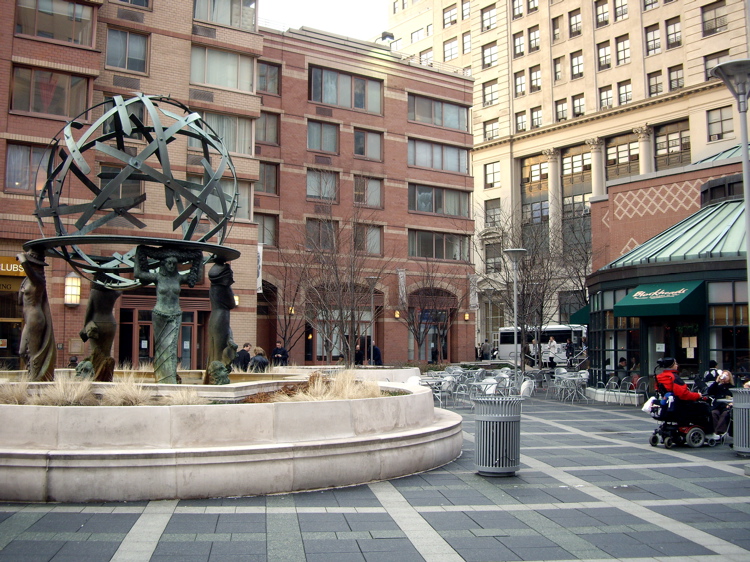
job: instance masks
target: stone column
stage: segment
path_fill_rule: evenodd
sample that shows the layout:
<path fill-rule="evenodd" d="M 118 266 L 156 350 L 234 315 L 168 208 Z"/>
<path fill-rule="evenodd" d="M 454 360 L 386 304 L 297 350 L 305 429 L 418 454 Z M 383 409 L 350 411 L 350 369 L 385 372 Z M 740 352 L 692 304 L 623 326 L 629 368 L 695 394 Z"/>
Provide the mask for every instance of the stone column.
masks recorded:
<path fill-rule="evenodd" d="M 554 255 L 558 255 L 561 250 L 563 202 L 560 163 L 560 154 L 559 149 L 545 149 L 541 152 L 547 157 L 548 163 L 548 190 L 549 212 L 549 236 L 550 252 Z"/>
<path fill-rule="evenodd" d="M 592 176 L 592 197 L 604 196 L 606 193 L 606 175 L 604 153 L 604 140 L 598 137 L 594 137 L 585 141 L 590 148 L 591 156 L 592 168 L 591 172 Z"/>
<path fill-rule="evenodd" d="M 654 167 L 653 132 L 652 127 L 645 126 L 634 128 L 632 131 L 638 135 L 639 145 L 639 171 L 640 175 L 654 172 Z"/>

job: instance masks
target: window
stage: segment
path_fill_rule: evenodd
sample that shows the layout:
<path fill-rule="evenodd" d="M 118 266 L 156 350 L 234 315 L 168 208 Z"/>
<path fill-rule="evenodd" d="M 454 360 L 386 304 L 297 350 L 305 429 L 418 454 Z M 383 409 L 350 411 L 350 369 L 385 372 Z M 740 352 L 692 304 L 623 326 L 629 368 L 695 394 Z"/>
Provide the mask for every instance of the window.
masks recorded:
<path fill-rule="evenodd" d="M 562 16 L 559 16 L 552 19 L 552 34 L 553 42 L 561 39 L 562 20 Z"/>
<path fill-rule="evenodd" d="M 273 144 L 278 144 L 279 140 L 279 116 L 276 114 L 261 112 L 260 117 L 256 120 L 255 127 L 255 139 L 257 142 Z M 226 137 L 222 137 L 225 143 L 226 145 Z M 249 120 L 243 119 L 241 121 L 247 121 Z"/>
<path fill-rule="evenodd" d="M 322 151 L 334 153 L 338 152 L 338 140 L 339 128 L 338 124 L 325 123 L 313 121 L 308 121 L 307 146 L 308 150 Z"/>
<path fill-rule="evenodd" d="M 599 89 L 599 96 L 600 108 L 603 109 L 609 108 L 613 106 L 613 91 L 611 86 L 607 86 Z"/>
<path fill-rule="evenodd" d="M 515 114 L 516 132 L 521 132 L 526 131 L 527 126 L 526 111 L 520 112 Z"/>
<path fill-rule="evenodd" d="M 269 93 L 278 95 L 280 93 L 279 84 L 279 66 L 263 62 L 258 62 L 258 78 L 257 91 L 262 92 Z"/>
<path fill-rule="evenodd" d="M 380 81 L 350 75 L 327 69 L 312 67 L 310 71 L 310 101 L 349 108 L 360 109 L 372 113 L 381 114 L 382 85 Z"/>
<path fill-rule="evenodd" d="M 16 10 L 16 22 L 15 33 L 45 38 L 79 45 L 92 46 L 93 32 L 93 8 L 73 2 L 58 0 L 53 3 L 48 0 L 18 0 Z"/>
<path fill-rule="evenodd" d="M 563 76 L 563 66 L 564 62 L 563 57 L 554 59 L 553 63 L 553 67 L 554 81 L 558 81 L 562 80 Z"/>
<path fill-rule="evenodd" d="M 444 28 L 446 28 L 457 23 L 457 7 L 455 4 L 443 10 L 443 20 Z"/>
<path fill-rule="evenodd" d="M 448 62 L 458 57 L 458 38 L 453 38 L 443 43 L 444 58 L 444 62 Z"/>
<path fill-rule="evenodd" d="M 444 188 L 427 186 L 423 185 L 410 183 L 408 186 L 408 207 L 410 211 L 464 217 L 468 218 L 469 214 L 469 193 L 467 192 Z"/>
<path fill-rule="evenodd" d="M 486 69 L 495 65 L 498 63 L 498 48 L 496 43 L 492 43 L 482 47 L 482 67 Z"/>
<path fill-rule="evenodd" d="M 667 49 L 669 49 L 681 46 L 681 22 L 679 17 L 666 20 L 667 45 Z"/>
<path fill-rule="evenodd" d="M 577 117 L 585 115 L 585 99 L 583 94 L 579 94 L 572 97 L 573 113 L 573 117 Z"/>
<path fill-rule="evenodd" d="M 255 213 L 254 218 L 258 225 L 258 243 L 273 247 L 277 246 L 276 240 L 277 224 L 277 217 L 274 215 L 270 215 Z"/>
<path fill-rule="evenodd" d="M 420 58 L 420 64 L 429 66 L 432 65 L 433 59 L 433 52 L 431 48 L 424 51 L 420 52 L 419 56 Z"/>
<path fill-rule="evenodd" d="M 486 141 L 494 139 L 499 137 L 499 124 L 498 119 L 492 119 L 484 122 L 483 126 L 484 134 L 484 140 Z"/>
<path fill-rule="evenodd" d="M 628 17 L 628 0 L 615 0 L 614 7 L 615 5 L 615 20 L 616 22 L 624 19 Z"/>
<path fill-rule="evenodd" d="M 401 50 L 403 44 L 403 40 L 404 39 L 400 38 L 395 40 L 390 44 L 390 50 L 394 52 L 400 51 Z"/>
<path fill-rule="evenodd" d="M 469 32 L 462 34 L 462 50 L 463 54 L 467 54 L 471 52 L 471 36 L 470 32 Z"/>
<path fill-rule="evenodd" d="M 382 160 L 382 133 L 354 129 L 354 152 L 355 156 L 360 156 L 374 160 Z"/>
<path fill-rule="evenodd" d="M 408 99 L 408 120 L 449 128 L 468 131 L 468 108 L 445 102 L 443 102 L 420 96 L 409 94 Z"/>
<path fill-rule="evenodd" d="M 496 9 L 494 4 L 491 6 L 486 8 L 481 11 L 482 25 L 482 31 L 486 31 L 495 28 L 497 24 L 496 13 Z"/>
<path fill-rule="evenodd" d="M 524 56 L 525 52 L 525 38 L 523 32 L 520 32 L 513 35 L 513 50 L 514 57 Z"/>
<path fill-rule="evenodd" d="M 606 174 L 608 179 L 612 179 L 639 173 L 639 145 L 637 135 L 632 133 L 606 139 Z"/>
<path fill-rule="evenodd" d="M 193 46 L 191 52 L 191 82 L 197 84 L 203 84 L 246 91 L 253 91 L 253 58 L 234 53 L 197 46 Z"/>
<path fill-rule="evenodd" d="M 719 64 L 728 60 L 729 60 L 729 50 L 725 50 L 719 52 L 708 55 L 704 57 L 704 64 L 705 74 L 706 80 L 710 80 L 712 77 L 710 73 L 713 68 Z"/>
<path fill-rule="evenodd" d="M 428 24 L 426 27 L 426 36 L 428 37 L 433 35 L 433 24 Z"/>
<path fill-rule="evenodd" d="M 629 37 L 630 36 L 627 35 L 616 38 L 617 64 L 620 65 L 630 63 L 630 44 Z"/>
<path fill-rule="evenodd" d="M 527 5 L 527 13 L 531 13 L 537 11 L 538 9 L 539 4 L 539 0 L 528 0 Z"/>
<path fill-rule="evenodd" d="M 727 21 L 727 14 L 725 2 L 726 1 L 722 0 L 702 7 L 701 9 L 703 36 L 709 36 L 724 31 L 728 30 Z"/>
<path fill-rule="evenodd" d="M 596 22 L 596 28 L 601 27 L 609 24 L 609 0 L 598 0 L 595 2 Z"/>
<path fill-rule="evenodd" d="M 106 65 L 112 67 L 145 73 L 146 69 L 147 36 L 125 31 L 109 28 L 107 35 L 107 46 Z"/>
<path fill-rule="evenodd" d="M 567 100 L 563 99 L 564 100 L 559 100 L 555 102 L 555 115 L 557 122 L 567 120 L 568 114 L 568 105 Z"/>
<path fill-rule="evenodd" d="M 411 43 L 415 43 L 419 41 L 424 38 L 424 30 L 425 29 L 421 28 L 411 33 Z"/>
<path fill-rule="evenodd" d="M 562 157 L 562 177 L 569 176 L 578 175 L 591 170 L 591 152 L 587 150 L 587 151 L 577 154 L 570 154 Z"/>
<path fill-rule="evenodd" d="M 378 208 L 382 207 L 382 179 L 354 175 L 354 202 L 359 205 L 370 207 Z"/>
<path fill-rule="evenodd" d="M 684 120 L 654 128 L 654 132 L 657 161 L 657 170 L 664 169 L 685 164 L 690 162 L 690 140 L 689 121 Z"/>
<path fill-rule="evenodd" d="M 469 236 L 426 231 L 409 230 L 408 234 L 409 248 L 409 256 L 433 259 L 438 259 L 462 261 L 468 261 L 469 257 Z"/>
<path fill-rule="evenodd" d="M 469 0 L 465 0 L 462 4 L 462 19 L 465 20 L 469 18 L 470 16 L 470 6 L 471 2 Z"/>
<path fill-rule="evenodd" d="M 530 110 L 531 116 L 531 129 L 542 127 L 542 107 L 535 107 Z"/>
<path fill-rule="evenodd" d="M 144 110 L 144 105 L 140 102 L 129 103 L 127 107 L 128 115 L 135 117 L 140 123 L 145 123 Z M 109 117 L 104 123 L 102 127 L 102 133 L 107 134 L 112 133 L 116 131 L 116 127 L 119 121 L 113 117 Z M 114 107 L 114 101 L 112 97 L 105 95 L 104 99 L 103 110 L 105 113 Z M 122 135 L 127 138 L 136 139 L 142 139 L 142 134 L 137 129 L 133 128 L 131 135 Z"/>
<path fill-rule="evenodd" d="M 684 87 L 684 80 L 683 65 L 676 65 L 678 66 L 670 67 L 668 70 L 670 92 Z"/>
<path fill-rule="evenodd" d="M 643 0 L 644 11 L 646 11 L 657 8 L 658 6 L 658 0 Z"/>
<path fill-rule="evenodd" d="M 583 76 L 583 57 L 582 50 L 571 54 L 571 79 L 579 78 Z"/>
<path fill-rule="evenodd" d="M 660 34 L 659 25 L 657 24 L 648 27 L 645 29 L 646 45 L 646 56 L 656 54 L 661 52 L 660 39 Z"/>
<path fill-rule="evenodd" d="M 308 199 L 317 199 L 331 201 L 337 200 L 338 184 L 338 173 L 322 170 L 314 170 L 308 169 L 307 173 L 306 194 Z"/>
<path fill-rule="evenodd" d="M 494 163 L 484 164 L 484 184 L 485 189 L 494 188 L 500 187 L 501 183 L 500 172 L 500 162 L 492 162 Z M 525 122 L 525 113 L 524 115 L 524 124 Z"/>
<path fill-rule="evenodd" d="M 526 91 L 526 80 L 525 71 L 521 71 L 514 74 L 514 93 L 515 97 L 519 97 L 525 95 Z"/>
<path fill-rule="evenodd" d="M 13 80 L 11 110 L 43 114 L 56 115 L 72 118 L 82 113 L 87 108 L 88 92 L 88 80 L 82 77 L 44 70 L 16 67 L 13 71 Z"/>
<path fill-rule="evenodd" d="M 228 151 L 241 154 L 251 154 L 252 146 L 252 132 L 253 122 L 249 119 L 226 115 L 207 112 L 203 112 L 202 119 L 222 140 Z M 268 114 L 269 128 L 264 130 L 268 134 L 275 134 L 276 115 Z M 261 118 L 256 121 L 256 141 L 262 127 L 261 122 L 266 114 L 261 113 Z M 200 142 L 191 138 L 187 141 L 190 147 L 200 148 Z M 271 124 L 275 124 L 273 130 L 270 130 Z"/>
<path fill-rule="evenodd" d="M 20 191 L 30 195 L 41 192 L 46 182 L 46 168 L 49 160 L 50 152 L 47 148 L 7 143 L 5 190 Z"/>
<path fill-rule="evenodd" d="M 529 52 L 534 52 L 540 50 L 540 31 L 539 26 L 534 26 L 528 30 L 529 44 Z"/>
<path fill-rule="evenodd" d="M 195 0 L 194 9 L 194 19 L 201 20 L 249 31 L 255 31 L 255 0 Z"/>
<path fill-rule="evenodd" d="M 121 2 L 129 4 L 135 6 L 144 7 L 148 7 L 149 5 L 149 0 L 118 0 Z"/>
<path fill-rule="evenodd" d="M 611 50 L 609 41 L 606 41 L 597 45 L 598 67 L 599 71 L 609 69 L 611 66 Z"/>
<path fill-rule="evenodd" d="M 494 104 L 498 102 L 499 98 L 499 86 L 497 80 L 493 80 L 488 82 L 487 82 L 482 85 L 482 94 L 483 106 L 486 107 Z"/>
<path fill-rule="evenodd" d="M 408 165 L 442 170 L 466 174 L 468 173 L 468 151 L 462 148 L 412 139 L 408 139 Z"/>
<path fill-rule="evenodd" d="M 523 16 L 523 0 L 513 0 L 512 7 L 512 16 L 514 20 Z"/>
<path fill-rule="evenodd" d="M 382 227 L 378 226 L 362 224 L 354 224 L 354 249 L 356 254 L 381 255 Z"/>
<path fill-rule="evenodd" d="M 259 165 L 259 178 L 254 187 L 256 192 L 270 194 L 274 195 L 278 194 L 279 165 L 274 163 L 260 162 Z"/>
<path fill-rule="evenodd" d="M 336 236 L 338 229 L 338 225 L 336 221 L 313 219 L 307 219 L 306 224 L 306 249 L 316 251 L 332 252 L 336 250 Z"/>
<path fill-rule="evenodd" d="M 581 35 L 582 31 L 582 18 L 580 9 L 579 9 L 569 12 L 569 37 L 575 37 Z"/>
<path fill-rule="evenodd" d="M 656 71 L 647 75 L 648 87 L 648 93 L 649 97 L 655 96 L 661 94 L 663 90 L 663 86 L 662 75 L 661 71 Z"/>
<path fill-rule="evenodd" d="M 632 101 L 632 86 L 630 80 L 618 83 L 618 95 L 619 105 L 624 105 Z"/>
<path fill-rule="evenodd" d="M 487 199 L 484 203 L 485 217 L 484 215 L 485 228 L 490 228 L 499 227 L 501 224 L 502 215 L 501 198 Z"/>
<path fill-rule="evenodd" d="M 108 198 L 110 201 L 120 199 L 131 199 L 138 200 L 143 192 L 142 182 L 131 178 L 127 178 L 114 190 Z M 113 166 L 101 165 L 99 177 L 100 179 L 100 188 L 104 188 L 112 179 L 122 172 L 122 168 Z M 124 202 L 117 206 L 121 208 L 127 208 L 128 210 L 137 209 L 142 210 L 141 204 L 125 205 Z"/>
<path fill-rule="evenodd" d="M 714 141 L 732 137 L 733 129 L 733 115 L 731 105 L 716 109 L 707 111 L 708 125 L 708 133 L 709 141 Z"/>
<path fill-rule="evenodd" d="M 541 68 L 538 64 L 537 66 L 531 67 L 529 72 L 530 76 L 530 92 L 536 92 L 541 90 L 542 79 Z"/>

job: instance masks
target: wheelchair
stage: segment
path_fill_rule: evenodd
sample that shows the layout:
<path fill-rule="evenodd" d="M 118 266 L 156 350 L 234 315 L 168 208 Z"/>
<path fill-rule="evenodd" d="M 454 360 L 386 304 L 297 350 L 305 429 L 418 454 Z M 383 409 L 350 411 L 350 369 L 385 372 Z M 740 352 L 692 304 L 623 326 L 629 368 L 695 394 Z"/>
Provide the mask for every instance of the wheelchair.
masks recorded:
<path fill-rule="evenodd" d="M 699 420 L 702 416 L 694 412 L 690 412 L 686 406 L 690 404 L 674 397 L 668 392 L 663 398 L 657 393 L 650 412 L 651 416 L 658 421 L 662 422 L 654 431 L 649 440 L 650 445 L 656 447 L 661 442 L 668 450 L 677 445 L 686 445 L 692 448 L 698 448 L 705 445 L 712 447 L 720 443 L 722 439 L 706 438 L 710 427 L 705 420 Z M 710 417 L 710 408 L 708 413 Z"/>

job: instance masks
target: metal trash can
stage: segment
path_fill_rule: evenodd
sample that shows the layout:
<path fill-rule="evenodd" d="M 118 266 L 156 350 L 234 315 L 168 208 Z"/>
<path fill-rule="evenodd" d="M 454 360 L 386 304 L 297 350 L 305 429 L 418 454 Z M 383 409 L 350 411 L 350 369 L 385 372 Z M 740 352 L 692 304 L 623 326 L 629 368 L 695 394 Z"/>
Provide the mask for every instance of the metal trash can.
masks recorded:
<path fill-rule="evenodd" d="M 512 476 L 520 467 L 520 425 L 522 396 L 485 396 L 472 399 L 475 410 L 475 468 L 480 475 L 487 476 Z"/>
<path fill-rule="evenodd" d="M 750 389 L 732 389 L 733 403 L 733 427 L 734 451 L 738 454 L 744 456 L 750 456 Z"/>

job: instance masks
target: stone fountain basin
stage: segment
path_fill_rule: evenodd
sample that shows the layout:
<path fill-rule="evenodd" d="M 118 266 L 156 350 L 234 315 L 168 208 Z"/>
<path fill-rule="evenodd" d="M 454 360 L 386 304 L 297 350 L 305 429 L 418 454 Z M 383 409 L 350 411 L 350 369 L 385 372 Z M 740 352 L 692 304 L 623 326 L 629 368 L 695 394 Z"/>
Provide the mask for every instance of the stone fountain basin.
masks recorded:
<path fill-rule="evenodd" d="M 429 470 L 446 464 L 460 455 L 462 442 L 461 415 L 434 408 L 431 389 L 390 382 L 380 384 L 382 389 L 409 390 L 407 395 L 355 400 L 253 404 L 225 404 L 170 406 L 93 407 L 0 405 L 0 500 L 32 502 L 76 502 L 203 498 L 282 493 L 353 485 L 392 478 Z M 220 392 L 249 393 L 253 384 L 268 390 L 269 382 L 225 385 Z"/>

